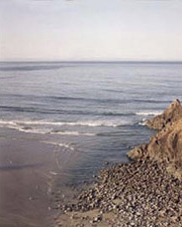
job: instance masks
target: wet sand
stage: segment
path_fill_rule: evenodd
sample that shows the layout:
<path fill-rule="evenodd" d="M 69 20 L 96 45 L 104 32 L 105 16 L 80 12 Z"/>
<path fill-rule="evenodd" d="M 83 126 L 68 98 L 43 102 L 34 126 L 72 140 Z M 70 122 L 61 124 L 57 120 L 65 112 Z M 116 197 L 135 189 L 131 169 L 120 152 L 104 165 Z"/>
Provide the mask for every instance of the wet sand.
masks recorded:
<path fill-rule="evenodd" d="M 1 129 L 0 134 L 0 227 L 36 227 L 40 226 L 49 227 L 53 226 L 53 216 L 56 212 L 56 209 L 52 209 L 51 199 L 53 186 L 60 171 L 57 160 L 55 146 L 41 142 L 37 135 L 30 135 L 13 130 L 7 129 Z M 59 186 L 64 184 L 66 180 L 66 176 L 63 175 L 59 175 Z M 62 172 L 66 167 L 66 157 L 65 154 L 59 157 L 63 159 Z"/>

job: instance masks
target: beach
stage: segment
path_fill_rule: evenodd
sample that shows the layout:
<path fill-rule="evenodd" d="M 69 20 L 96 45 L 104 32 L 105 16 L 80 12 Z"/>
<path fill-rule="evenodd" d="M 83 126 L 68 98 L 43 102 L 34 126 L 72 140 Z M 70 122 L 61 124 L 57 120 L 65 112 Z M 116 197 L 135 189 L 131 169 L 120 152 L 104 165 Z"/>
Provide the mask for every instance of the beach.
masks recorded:
<path fill-rule="evenodd" d="M 56 209 L 52 210 L 52 202 L 51 200 L 55 181 L 59 172 L 59 185 L 66 183 L 66 177 L 63 173 L 66 168 L 63 164 L 61 171 L 57 164 L 57 156 L 54 145 L 44 143 L 40 141 L 38 137 L 32 135 L 26 134 L 9 129 L 1 129 L 0 136 L 0 145 L 1 143 L 0 152 L 0 225 L 4 227 L 23 226 L 44 226 L 48 227 L 53 226 L 53 220 L 52 215 L 56 213 Z M 66 155 L 65 154 L 61 156 L 62 161 L 68 164 Z M 60 188 L 64 191 L 64 187 Z"/>
<path fill-rule="evenodd" d="M 153 0 L 148 1 L 102 0 L 75 1 L 71 0 L 0 0 L 0 227 L 182 227 L 182 64 L 182 1 Z"/>
<path fill-rule="evenodd" d="M 107 162 L 103 163 L 98 174 L 89 177 L 89 181 L 84 181 L 84 176 L 78 176 L 77 181 L 82 180 L 81 184 L 76 184 L 75 175 L 70 170 L 83 161 L 76 151 L 71 147 L 65 151 L 63 148 L 69 145 L 57 143 L 57 137 L 46 134 L 34 134 L 22 132 L 13 129 L 1 128 L 0 141 L 1 146 L 0 153 L 0 214 L 1 226 L 5 227 L 22 226 L 34 227 L 38 226 L 53 227 L 90 227 L 95 226 L 102 227 L 113 226 L 111 227 L 149 226 L 162 227 L 166 226 L 175 227 L 182 225 L 182 200 L 181 167 L 179 160 L 182 156 L 179 148 L 181 139 L 181 130 L 182 108 L 181 104 L 179 100 L 175 100 L 163 113 L 153 118 L 146 121 L 146 126 L 160 130 L 150 138 L 149 144 L 139 145 L 127 153 L 132 159 L 127 163 L 122 163 L 114 164 Z M 176 169 L 171 170 L 174 165 Z"/>
<path fill-rule="evenodd" d="M 98 181 L 88 189 L 83 191 L 77 198 L 77 203 L 68 203 L 63 207 L 60 215 L 55 222 L 55 226 L 74 227 L 78 226 L 87 227 L 97 226 L 100 227 L 120 227 L 118 226 L 127 227 L 153 226 L 158 227 L 177 227 L 182 225 L 182 200 L 181 189 L 182 191 L 181 181 L 167 174 L 165 163 L 161 163 L 153 162 L 148 160 L 148 161 L 135 162 L 130 164 L 120 164 L 102 171 L 98 176 Z"/>
<path fill-rule="evenodd" d="M 98 176 L 101 176 L 101 185 L 106 191 L 113 188 L 110 179 L 106 185 L 102 182 L 102 174 L 100 175 L 100 170 L 117 165 L 125 165 L 119 168 L 119 172 L 124 168 L 124 178 L 131 175 L 126 170 L 131 168 L 131 172 L 137 170 L 137 164 L 132 167 L 126 167 L 131 161 L 127 156 L 127 152 L 133 149 L 136 145 L 147 144 L 156 131 L 145 126 L 145 121 L 158 115 L 176 98 L 181 98 L 181 81 L 182 63 L 128 63 L 124 62 L 102 63 L 60 62 L 5 62 L 0 64 L 0 174 L 0 220 L 3 227 L 16 226 L 20 227 L 29 226 L 44 226 L 48 227 L 58 225 L 64 220 L 63 226 L 71 227 L 70 220 L 75 224 L 76 219 L 71 217 L 80 216 L 83 220 L 87 215 L 92 216 L 86 224 L 93 225 L 99 224 L 92 219 L 100 220 L 99 212 L 89 208 L 97 204 L 94 199 L 99 199 L 96 194 L 88 203 L 89 210 L 82 212 L 82 208 L 78 207 L 78 210 L 73 209 L 72 204 L 77 204 L 81 190 L 87 194 L 91 184 L 98 183 Z M 105 207 L 113 206 L 107 200 Z M 81 205 L 85 206 L 85 201 L 80 198 Z M 107 218 L 112 219 L 116 217 L 108 217 L 111 213 L 106 212 Z M 155 138 L 149 148 L 155 146 Z M 152 168 L 153 164 L 143 163 L 144 166 L 150 165 Z M 166 179 L 167 175 L 162 175 L 162 179 Z M 108 192 L 108 196 L 112 197 L 112 193 Z M 70 210 L 74 212 L 80 212 L 70 214 Z M 139 148 L 139 153 L 143 154 Z M 117 172 L 117 167 L 113 172 Z M 127 201 L 122 201 L 123 205 Z M 67 212 L 62 214 L 63 210 Z"/>

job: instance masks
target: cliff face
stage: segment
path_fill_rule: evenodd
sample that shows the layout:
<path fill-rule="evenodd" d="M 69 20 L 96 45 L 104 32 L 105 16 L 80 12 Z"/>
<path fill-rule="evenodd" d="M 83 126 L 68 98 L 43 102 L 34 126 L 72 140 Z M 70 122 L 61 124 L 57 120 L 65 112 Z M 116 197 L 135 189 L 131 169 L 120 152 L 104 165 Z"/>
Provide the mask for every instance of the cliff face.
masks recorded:
<path fill-rule="evenodd" d="M 166 109 L 162 114 L 157 116 L 152 119 L 148 120 L 146 123 L 146 125 L 150 128 L 158 130 L 161 130 L 172 123 L 176 121 L 182 117 L 182 106 L 179 100 L 177 99 L 170 104 L 169 108 Z"/>
<path fill-rule="evenodd" d="M 162 114 L 148 121 L 147 124 L 148 127 L 160 130 L 158 133 L 153 136 L 148 144 L 141 145 L 136 147 L 132 150 L 128 152 L 128 156 L 132 159 L 147 159 L 147 158 L 161 162 L 166 162 L 168 167 L 168 171 L 180 178 L 182 177 L 182 106 L 179 101 L 180 100 L 175 100 Z"/>

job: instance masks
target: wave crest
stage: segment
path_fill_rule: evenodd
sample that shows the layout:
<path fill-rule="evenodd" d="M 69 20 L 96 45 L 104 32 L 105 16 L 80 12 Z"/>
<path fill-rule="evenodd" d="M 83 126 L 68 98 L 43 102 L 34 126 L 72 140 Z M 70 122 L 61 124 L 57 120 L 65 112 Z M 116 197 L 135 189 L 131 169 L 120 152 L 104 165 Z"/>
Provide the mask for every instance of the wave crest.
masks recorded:
<path fill-rule="evenodd" d="M 142 112 L 137 112 L 136 115 L 147 116 L 156 116 L 161 114 L 163 112 L 161 111 L 140 111 Z"/>
<path fill-rule="evenodd" d="M 67 122 L 61 122 L 37 121 L 18 121 L 16 120 L 12 121 L 8 121 L 0 120 L 0 125 L 9 126 L 14 126 L 31 125 L 54 126 L 79 126 L 96 127 L 118 127 L 122 125 L 127 124 L 127 122 L 120 122 L 104 121 L 89 121 Z"/>

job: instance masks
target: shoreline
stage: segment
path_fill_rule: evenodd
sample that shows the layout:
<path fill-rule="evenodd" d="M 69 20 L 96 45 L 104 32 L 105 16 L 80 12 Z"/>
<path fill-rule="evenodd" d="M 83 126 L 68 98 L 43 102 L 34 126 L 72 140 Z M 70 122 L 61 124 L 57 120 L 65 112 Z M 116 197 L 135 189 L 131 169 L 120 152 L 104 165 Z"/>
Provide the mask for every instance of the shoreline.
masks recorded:
<path fill-rule="evenodd" d="M 145 226 L 157 226 L 161 227 L 168 226 L 176 227 L 182 224 L 182 198 L 181 194 L 182 186 L 181 181 L 169 175 L 166 171 L 166 167 L 165 163 L 158 163 L 154 161 L 147 160 L 145 161 L 138 161 L 128 164 L 119 164 L 104 170 L 101 173 L 98 177 L 98 182 L 88 189 L 83 191 L 77 198 L 77 202 L 68 204 L 62 207 L 62 213 L 55 222 L 55 226 L 73 227 L 80 226 L 87 227 L 96 226 L 101 227 L 118 226 L 127 227 L 134 226 L 138 227 Z"/>
<path fill-rule="evenodd" d="M 148 144 L 140 145 L 131 150 L 127 155 L 134 161 L 128 164 L 119 164 L 102 170 L 98 176 L 95 184 L 79 194 L 75 203 L 68 203 L 60 207 L 61 215 L 55 219 L 55 227 L 61 226 L 74 227 L 78 226 L 87 227 L 92 226 L 105 227 L 110 226 L 115 227 L 120 226 L 125 227 L 136 226 L 134 227 L 148 226 L 163 227 L 168 226 L 173 227 L 182 226 L 182 186 L 181 165 L 180 161 L 182 156 L 181 152 L 182 130 L 181 124 L 182 120 L 182 107 L 179 100 L 175 100 L 163 113 L 146 122 L 150 128 L 161 130 L 153 136 Z M 171 172 L 171 165 L 173 168 Z"/>
<path fill-rule="evenodd" d="M 58 178 L 58 174 L 60 170 L 57 165 L 57 159 L 54 145 L 41 142 L 37 135 L 27 134 L 10 129 L 5 129 L 1 128 L 0 137 L 0 142 L 1 146 L 0 153 L 0 225 L 4 227 L 16 227 L 18 226 L 37 227 L 41 226 L 48 227 L 54 226 L 54 216 L 57 212 L 57 209 L 52 209 L 52 200 L 54 189 L 54 185 Z M 59 184 L 66 185 L 67 176 L 63 174 L 59 174 Z M 60 150 L 60 158 L 63 160 L 67 160 L 67 156 Z M 63 166 L 62 172 L 66 171 L 66 166 Z M 62 190 L 68 191 L 67 187 Z"/>
<path fill-rule="evenodd" d="M 66 146 L 62 147 L 56 142 L 58 137 L 50 137 L 50 135 L 39 135 L 31 133 L 26 133 L 15 130 L 16 129 L 1 128 L 0 137 L 0 142 L 1 146 L 0 153 L 0 224 L 4 227 L 14 227 L 18 226 L 37 227 L 41 226 L 48 227 L 54 226 L 54 220 L 59 214 L 59 207 L 67 201 L 73 202 L 78 194 L 83 190 L 89 187 L 94 180 L 91 175 L 87 180 L 84 175 L 84 177 L 77 179 L 80 183 L 75 183 L 75 174 L 69 171 L 77 164 L 82 168 L 82 153 L 79 153 L 73 149 L 68 150 Z M 82 178 L 86 181 L 81 182 Z M 60 205 L 60 200 L 62 204 Z"/>
<path fill-rule="evenodd" d="M 127 227 L 134 226 L 138 227 L 145 226 L 150 226 L 163 227 L 167 226 L 176 227 L 182 224 L 182 179 L 179 174 L 181 170 L 178 160 L 181 156 L 180 143 L 181 145 L 181 135 L 182 107 L 179 100 L 175 100 L 162 114 L 155 117 L 147 122 L 151 127 L 160 125 L 159 131 L 153 136 L 148 144 L 140 145 L 127 153 L 133 160 L 129 163 L 121 163 L 110 166 L 105 166 L 93 180 L 93 184 L 83 184 L 70 186 L 67 181 L 69 177 L 66 169 L 75 164 L 80 159 L 75 152 L 71 148 L 70 153 L 64 151 L 51 140 L 47 141 L 50 135 L 41 136 L 26 134 L 10 129 L 2 129 L 0 136 L 1 149 L 0 152 L 0 189 L 1 195 L 0 212 L 1 224 L 5 227 L 24 226 L 31 227 L 35 226 L 56 227 L 89 227 L 93 226 L 104 227 L 111 226 L 115 227 L 120 226 Z M 176 169 L 172 172 L 168 171 L 170 165 L 176 165 Z"/>

